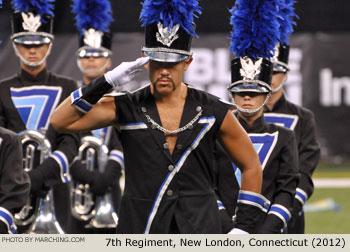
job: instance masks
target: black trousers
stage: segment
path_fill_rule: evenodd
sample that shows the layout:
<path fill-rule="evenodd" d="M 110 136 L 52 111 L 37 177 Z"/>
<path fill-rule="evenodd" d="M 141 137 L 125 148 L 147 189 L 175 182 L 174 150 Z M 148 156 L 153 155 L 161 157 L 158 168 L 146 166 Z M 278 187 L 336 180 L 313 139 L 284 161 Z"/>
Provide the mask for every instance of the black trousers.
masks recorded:
<path fill-rule="evenodd" d="M 291 234 L 304 234 L 305 232 L 305 219 L 304 212 L 301 212 L 303 213 L 299 216 L 297 218 L 293 226 L 288 226 L 288 233 Z"/>

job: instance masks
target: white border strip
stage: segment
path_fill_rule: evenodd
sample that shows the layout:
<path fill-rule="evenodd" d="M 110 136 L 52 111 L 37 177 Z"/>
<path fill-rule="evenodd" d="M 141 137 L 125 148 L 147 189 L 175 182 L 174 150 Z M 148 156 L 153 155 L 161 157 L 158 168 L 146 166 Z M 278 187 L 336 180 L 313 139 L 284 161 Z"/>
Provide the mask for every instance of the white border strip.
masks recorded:
<path fill-rule="evenodd" d="M 205 118 L 202 118 L 197 122 L 207 124 L 201 131 L 194 141 L 191 145 L 184 153 L 180 158 L 173 171 L 169 173 L 164 182 L 161 186 L 156 199 L 153 206 L 148 218 L 144 232 L 144 234 L 148 234 L 150 230 L 153 220 L 156 214 L 164 194 L 176 173 L 179 172 L 187 158 L 191 153 L 199 144 L 200 142 L 209 130 L 211 129 L 215 122 L 215 117 L 209 117 Z"/>
<path fill-rule="evenodd" d="M 237 203 L 241 203 L 254 206 L 260 208 L 262 211 L 267 213 L 268 209 L 269 208 L 271 203 L 270 202 L 269 200 L 265 198 L 262 194 L 259 194 L 254 192 L 242 190 L 241 191 L 240 189 L 238 198 Z M 262 205 L 255 201 L 247 200 L 243 199 L 239 199 L 240 194 L 254 196 L 252 197 L 258 198 L 264 201 L 264 205 Z M 266 207 L 265 205 L 266 203 Z"/>
<path fill-rule="evenodd" d="M 11 86 L 10 91 L 18 92 L 18 93 L 26 91 L 41 90 L 48 90 L 57 91 L 57 94 L 55 98 L 51 108 L 50 109 L 48 118 L 46 122 L 45 127 L 47 129 L 49 125 L 50 118 L 53 112 L 57 106 L 59 102 L 62 92 L 62 87 L 58 86 L 48 86 L 44 85 L 42 86 L 38 85 L 34 85 L 34 86 L 23 87 L 19 88 L 12 87 Z M 49 95 L 43 95 L 33 94 L 29 96 L 13 96 L 16 98 L 21 98 L 25 97 L 25 98 L 38 96 L 43 97 L 45 97 L 46 100 L 43 107 L 42 106 L 39 118 L 39 119 L 37 123 L 39 123 L 40 120 L 43 112 L 46 107 Z"/>
<path fill-rule="evenodd" d="M 120 164 L 121 167 L 124 172 L 125 167 L 124 169 L 124 156 L 122 151 L 116 150 L 112 150 L 109 155 L 109 159 L 113 160 Z"/>
<path fill-rule="evenodd" d="M 7 219 L 8 217 L 12 223 L 12 226 L 5 217 L 1 216 L 0 217 L 0 221 L 2 221 L 6 225 L 8 229 L 8 233 L 10 234 L 14 234 L 16 232 L 17 228 L 12 215 L 6 208 L 0 207 L 0 213 L 1 211 L 3 215 L 7 215 Z"/>
<path fill-rule="evenodd" d="M 270 210 L 268 214 L 273 214 L 280 218 L 283 222 L 284 223 L 284 227 L 286 227 L 288 222 L 291 217 L 291 213 L 290 212 L 287 208 L 282 205 L 278 204 L 274 204 L 269 208 L 272 209 L 274 207 L 278 209 L 279 209 L 287 214 L 289 218 L 288 219 L 284 219 L 286 218 L 280 213 L 276 211 L 272 210 Z"/>
<path fill-rule="evenodd" d="M 263 171 L 264 169 L 266 164 L 269 159 L 269 158 L 271 154 L 274 149 L 278 139 L 279 132 L 277 131 L 273 133 L 265 133 L 261 134 L 257 133 L 249 133 L 248 136 L 257 137 L 271 136 L 274 137 L 272 145 L 271 145 L 269 150 L 262 164 L 261 163 L 262 169 Z M 255 143 L 252 140 L 253 144 Z M 257 153 L 258 155 L 260 154 L 258 153 Z"/>
<path fill-rule="evenodd" d="M 58 164 L 60 168 L 60 174 L 62 182 L 65 183 L 69 182 L 71 179 L 69 169 L 69 163 L 67 158 L 65 154 L 62 152 L 58 150 L 57 150 L 53 152 L 50 157 L 52 157 Z M 61 159 L 57 156 L 60 156 L 63 160 L 64 163 L 62 163 Z M 66 172 L 64 172 L 64 164 L 66 167 Z"/>
<path fill-rule="evenodd" d="M 299 117 L 298 115 L 287 114 L 277 113 L 272 113 L 266 112 L 268 113 L 264 113 L 264 117 L 274 117 L 281 118 L 281 117 L 283 118 L 294 119 L 292 124 L 289 129 L 293 130 L 293 132 L 298 121 Z M 276 124 L 275 122 L 274 124 Z"/>
<path fill-rule="evenodd" d="M 133 130 L 146 129 L 148 128 L 146 124 L 142 122 L 143 123 L 135 123 L 120 125 L 120 130 Z"/>
<path fill-rule="evenodd" d="M 219 200 L 217 200 L 218 209 L 221 210 L 225 210 L 226 209 L 223 203 Z"/>

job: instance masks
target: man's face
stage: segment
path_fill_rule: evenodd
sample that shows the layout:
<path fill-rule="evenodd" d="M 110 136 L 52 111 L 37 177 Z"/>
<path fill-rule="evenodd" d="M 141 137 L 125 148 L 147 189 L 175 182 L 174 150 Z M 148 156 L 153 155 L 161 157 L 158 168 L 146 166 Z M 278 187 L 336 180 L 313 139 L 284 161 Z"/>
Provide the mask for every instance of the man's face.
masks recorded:
<path fill-rule="evenodd" d="M 276 89 L 278 87 L 284 82 L 286 74 L 284 73 L 274 73 L 272 76 L 271 84 L 271 88 L 274 89 Z"/>
<path fill-rule="evenodd" d="M 50 44 L 32 45 L 28 45 L 16 44 L 17 50 L 18 48 L 18 52 L 23 58 L 23 59 L 30 63 L 36 63 L 41 61 L 44 59 L 48 52 Z"/>
<path fill-rule="evenodd" d="M 241 108 L 251 110 L 257 109 L 258 108 L 263 104 L 266 97 L 266 94 L 254 92 L 238 92 L 234 94 L 234 100 L 237 105 Z"/>
<path fill-rule="evenodd" d="M 184 71 L 186 71 L 192 60 L 192 58 L 187 61 L 183 61 L 175 63 L 160 62 L 151 60 L 149 62 L 145 67 L 149 70 L 149 77 L 152 84 L 154 88 L 154 91 L 162 95 L 168 95 L 175 91 L 177 87 L 181 84 L 183 77 Z"/>
<path fill-rule="evenodd" d="M 106 57 L 81 57 L 79 59 L 82 69 L 86 72 L 82 72 L 84 76 L 90 79 L 94 79 L 104 74 L 111 64 L 109 63 L 110 59 Z"/>

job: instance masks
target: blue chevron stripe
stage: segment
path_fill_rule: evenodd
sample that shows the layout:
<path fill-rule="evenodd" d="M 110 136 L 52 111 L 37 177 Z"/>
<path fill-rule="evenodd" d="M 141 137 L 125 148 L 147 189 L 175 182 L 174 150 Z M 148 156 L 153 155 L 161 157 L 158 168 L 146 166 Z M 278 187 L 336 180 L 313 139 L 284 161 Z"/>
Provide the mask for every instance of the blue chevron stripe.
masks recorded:
<path fill-rule="evenodd" d="M 276 144 L 278 137 L 278 133 L 276 130 L 276 132 L 269 134 L 270 133 L 258 134 L 248 134 L 253 144 L 256 151 L 257 151 L 262 168 L 264 169 L 267 162 Z"/>
<path fill-rule="evenodd" d="M 299 118 L 297 115 L 293 115 L 276 113 L 264 113 L 264 117 L 266 122 L 269 123 L 271 123 L 288 128 L 289 129 L 294 130 L 295 127 L 298 121 L 298 117 Z"/>
<path fill-rule="evenodd" d="M 61 95 L 62 89 L 61 87 L 35 86 L 30 87 L 20 88 L 11 88 L 10 92 L 13 103 L 17 110 L 27 129 L 35 130 L 39 130 L 42 128 L 47 128 L 49 123 L 49 119 L 51 114 L 57 105 Z"/>
<path fill-rule="evenodd" d="M 259 157 L 259 159 L 263 169 L 264 169 L 267 162 L 276 144 L 278 137 L 278 132 L 276 132 L 269 134 L 270 133 L 254 134 L 248 134 Z M 232 164 L 238 184 L 241 186 L 241 172 L 233 162 Z"/>

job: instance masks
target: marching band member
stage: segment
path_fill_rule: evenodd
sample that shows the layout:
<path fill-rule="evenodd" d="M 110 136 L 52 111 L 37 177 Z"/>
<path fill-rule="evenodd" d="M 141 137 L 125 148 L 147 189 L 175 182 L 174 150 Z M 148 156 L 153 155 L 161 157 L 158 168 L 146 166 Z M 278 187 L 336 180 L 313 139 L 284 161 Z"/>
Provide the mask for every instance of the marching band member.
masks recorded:
<path fill-rule="evenodd" d="M 113 20 L 111 7 L 109 0 L 74 0 L 73 12 L 76 13 L 77 27 L 80 32 L 79 48 L 77 52 L 77 63 L 82 73 L 83 80 L 78 82 L 78 86 L 82 87 L 97 78 L 104 75 L 111 66 L 112 62 L 111 58 L 112 54 L 111 48 L 112 46 L 112 34 L 108 30 L 108 26 Z M 103 137 L 103 143 L 109 148 L 109 158 L 102 174 L 99 170 L 88 171 L 85 164 L 80 160 L 76 160 L 70 168 L 73 180 L 81 183 L 85 183 L 89 184 L 92 192 L 96 195 L 104 195 L 111 190 L 113 201 L 114 210 L 118 211 L 120 206 L 121 190 L 119 182 L 124 166 L 123 152 L 116 131 L 115 127 L 107 127 L 102 129 L 98 129 L 88 133 L 83 133 L 82 135 L 92 135 L 98 138 Z M 73 233 L 102 233 L 111 232 L 115 233 L 115 228 L 84 228 L 90 221 L 81 221 L 73 220 Z"/>
<path fill-rule="evenodd" d="M 53 1 L 13 0 L 12 5 L 15 11 L 11 18 L 13 48 L 20 61 L 21 70 L 18 74 L 1 81 L 0 86 L 0 125 L 17 133 L 29 129 L 43 132 L 51 143 L 52 153 L 40 166 L 28 172 L 31 182 L 31 194 L 44 196 L 48 189 L 53 185 L 54 203 L 58 221 L 65 232 L 70 232 L 70 192 L 67 184 L 70 180 L 69 171 L 69 164 L 76 155 L 79 142 L 77 135 L 58 133 L 49 123 L 50 116 L 58 104 L 76 87 L 76 83 L 71 79 L 51 73 L 46 68 L 46 59 L 49 55 L 54 37 L 52 33 L 53 25 Z"/>
<path fill-rule="evenodd" d="M 263 70 L 270 71 L 272 67 L 271 63 L 262 67 L 260 78 L 256 77 L 251 83 L 238 83 L 242 80 L 242 76 L 237 76 L 237 68 L 246 70 L 242 58 L 242 65 L 236 62 L 232 66 L 232 78 L 233 82 L 230 86 L 230 90 L 234 102 L 237 108 L 237 117 L 240 123 L 247 132 L 259 156 L 263 171 L 262 195 L 270 202 L 257 218 L 253 233 L 280 233 L 286 228 L 291 215 L 298 177 L 297 170 L 297 147 L 294 133 L 290 130 L 283 127 L 271 124 L 265 122 L 263 114 L 263 106 L 270 96 L 271 90 L 268 85 L 269 80 L 263 78 Z M 227 212 L 229 217 L 234 215 L 234 203 L 228 197 L 237 194 L 239 187 L 234 181 L 227 179 L 238 168 L 231 164 L 228 160 L 224 161 L 219 161 L 218 178 L 218 190 L 223 205 L 221 209 Z M 233 226 L 232 219 L 224 218 L 223 228 Z M 254 63 L 248 59 L 247 60 L 248 64 Z M 259 80 L 259 83 L 254 83 L 254 81 Z M 224 209 L 227 203 L 228 208 Z M 264 81 L 266 85 L 261 85 Z"/>
<path fill-rule="evenodd" d="M 24 171 L 22 163 L 22 147 L 18 135 L 0 126 L 0 234 L 16 233 L 17 228 L 13 217 L 15 213 L 21 210 L 21 209 L 26 203 L 29 196 L 30 182 L 28 175 Z M 0 0 L 0 9 L 2 6 L 2 1 Z"/>
<path fill-rule="evenodd" d="M 273 50 L 278 38 L 278 29 L 277 22 L 278 10 L 280 5 L 279 1 L 257 1 L 237 0 L 231 11 L 232 16 L 231 21 L 233 28 L 231 36 L 232 41 L 230 49 L 237 57 L 231 63 L 231 83 L 228 88 L 237 109 L 237 117 L 240 123 L 247 132 L 258 154 L 262 166 L 263 178 L 261 193 L 267 200 L 268 204 L 264 205 L 259 214 L 248 217 L 255 219 L 254 233 L 280 233 L 286 227 L 291 215 L 297 180 L 297 167 L 296 140 L 293 132 L 285 128 L 265 123 L 263 115 L 263 106 L 269 98 L 271 90 L 272 63 L 268 60 L 272 55 Z M 239 165 L 235 166 L 228 159 L 220 158 L 217 163 L 218 167 L 218 196 L 221 200 L 218 204 L 222 218 L 223 231 L 228 232 L 234 225 L 232 218 L 235 214 L 235 202 L 231 200 L 231 195 L 238 195 L 240 181 L 238 177 L 238 183 L 228 179 L 228 174 L 233 174 Z M 242 187 L 238 197 L 238 202 L 246 200 L 242 195 Z M 269 19 L 263 18 L 268 14 Z"/>
<path fill-rule="evenodd" d="M 288 101 L 284 96 L 282 88 L 283 84 L 286 80 L 289 69 L 288 63 L 289 53 L 289 46 L 288 39 L 293 30 L 293 17 L 296 16 L 293 8 L 294 0 L 283 0 L 284 5 L 280 12 L 282 16 L 280 20 L 280 42 L 278 43 L 276 52 L 272 59 L 273 65 L 273 74 L 271 83 L 272 91 L 271 97 L 265 107 L 265 121 L 285 126 L 295 132 L 297 142 L 299 163 L 298 164 L 298 170 L 300 174 L 300 180 L 297 187 L 291 221 L 288 225 L 288 233 L 297 234 L 303 234 L 305 231 L 305 221 L 303 207 L 306 202 L 312 195 L 314 188 L 312 179 L 312 175 L 320 159 L 320 147 L 316 138 L 316 127 L 313 112 L 303 107 L 298 106 Z"/>
<path fill-rule="evenodd" d="M 117 233 L 221 233 L 220 222 L 213 185 L 214 172 L 213 167 L 215 141 L 218 136 L 232 159 L 243 169 L 242 190 L 259 198 L 261 186 L 261 166 L 257 155 L 248 137 L 230 110 L 232 106 L 214 96 L 183 83 L 183 74 L 190 66 L 193 59 L 190 50 L 192 36 L 195 35 L 193 18 L 200 10 L 197 1 L 185 1 L 179 6 L 176 1 L 161 0 L 156 1 L 144 0 L 140 18 L 146 28 L 145 37 L 146 46 L 142 47 L 143 57 L 133 62 L 125 62 L 84 87 L 77 90 L 58 107 L 51 118 L 52 126 L 63 132 L 75 132 L 95 129 L 115 125 L 120 129 L 125 162 L 125 188 L 120 209 L 119 221 L 117 229 Z M 132 92 L 128 92 L 99 100 L 107 92 L 130 81 L 143 64 L 148 71 L 151 84 Z M 242 202 L 237 213 L 237 220 L 241 219 L 248 213 L 255 213 L 256 207 Z M 234 232 L 240 232 L 250 225 L 249 221 L 243 225 L 238 226 Z"/>

